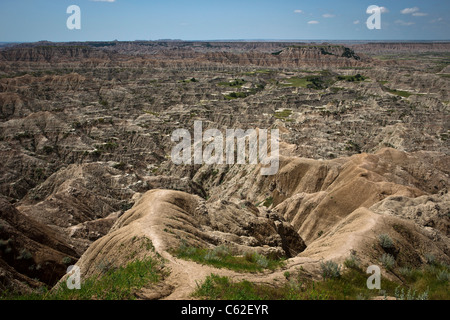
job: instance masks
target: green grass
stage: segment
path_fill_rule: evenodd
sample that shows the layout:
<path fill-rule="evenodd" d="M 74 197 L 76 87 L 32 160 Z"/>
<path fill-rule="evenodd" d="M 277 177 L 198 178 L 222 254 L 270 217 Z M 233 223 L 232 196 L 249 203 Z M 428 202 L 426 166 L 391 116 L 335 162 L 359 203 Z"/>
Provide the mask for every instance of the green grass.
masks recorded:
<path fill-rule="evenodd" d="M 191 83 L 193 82 L 194 83 L 199 81 L 195 78 L 190 78 L 192 79 L 186 79 L 179 82 L 186 83 Z"/>
<path fill-rule="evenodd" d="M 312 82 L 308 80 L 308 78 L 307 77 L 303 78 L 295 77 L 290 78 L 286 79 L 286 82 L 281 84 L 282 86 L 287 87 L 294 87 L 307 88 L 308 85 L 312 84 Z"/>
<path fill-rule="evenodd" d="M 392 94 L 406 98 L 410 97 L 413 94 L 406 91 L 397 90 L 393 89 L 388 89 L 388 92 Z"/>
<path fill-rule="evenodd" d="M 338 279 L 335 278 L 317 282 L 304 278 L 299 275 L 296 279 L 291 279 L 283 285 L 277 287 L 261 284 L 255 284 L 246 280 L 238 282 L 232 282 L 228 277 L 222 277 L 212 274 L 205 279 L 205 281 L 198 285 L 196 290 L 193 295 L 195 297 L 208 300 L 354 300 L 360 297 L 368 298 L 373 296 L 380 295 L 378 291 L 372 291 L 367 288 L 366 284 L 367 278 L 366 274 L 361 271 L 355 270 L 351 270 Z M 389 287 L 393 292 L 396 286 L 389 283 Z M 388 286 L 385 280 L 384 285 Z"/>
<path fill-rule="evenodd" d="M 232 100 L 242 98 L 246 98 L 249 94 L 250 93 L 240 92 L 233 92 L 229 94 L 224 96 L 226 100 Z"/>
<path fill-rule="evenodd" d="M 266 201 L 263 202 L 263 206 L 268 207 L 270 207 L 273 203 L 273 197 L 270 197 L 264 200 Z"/>
<path fill-rule="evenodd" d="M 144 110 L 145 113 L 158 117 L 161 115 L 157 112 L 147 111 L 149 110 Z"/>
<path fill-rule="evenodd" d="M 257 70 L 243 73 L 244 75 L 251 76 L 257 74 L 269 74 L 275 72 L 274 70 L 264 69 L 259 69 Z"/>
<path fill-rule="evenodd" d="M 421 268 L 410 268 L 406 271 L 407 266 L 402 269 L 402 277 L 410 289 L 420 293 L 428 291 L 428 298 L 431 300 L 450 300 L 450 288 L 449 279 L 444 276 L 450 274 L 450 268 L 448 265 L 436 263 L 436 264 L 427 265 Z"/>
<path fill-rule="evenodd" d="M 46 288 L 42 289 L 38 292 L 26 295 L 17 295 L 5 293 L 0 298 L 0 300 L 91 300 L 95 299 L 100 300 L 133 300 L 135 291 L 149 284 L 157 283 L 163 276 L 160 266 L 160 261 L 148 257 L 142 260 L 137 260 L 130 263 L 125 267 L 121 267 L 116 269 L 111 269 L 102 275 L 89 278 L 82 283 L 80 290 L 69 290 L 65 282 L 57 289 L 50 291 Z"/>
<path fill-rule="evenodd" d="M 244 79 L 235 79 L 235 80 L 227 82 L 219 82 L 218 85 L 223 86 L 233 87 L 238 88 L 242 87 L 246 82 Z"/>
<path fill-rule="evenodd" d="M 346 89 L 343 88 L 341 87 L 331 87 L 330 89 L 333 93 L 337 93 Z"/>
<path fill-rule="evenodd" d="M 369 275 L 353 261 L 350 266 L 338 277 L 332 277 L 318 282 L 310 280 L 299 271 L 295 276 L 291 273 L 283 275 L 289 281 L 277 287 L 263 284 L 257 284 L 247 281 L 233 282 L 227 277 L 221 277 L 212 273 L 202 283 L 198 284 L 193 296 L 199 298 L 209 300 L 345 300 L 370 299 L 376 296 L 388 296 L 406 300 L 418 299 L 441 300 L 450 300 L 449 280 L 450 274 L 449 266 L 439 264 L 426 266 L 418 269 L 404 268 L 403 272 L 398 272 L 404 283 L 394 282 L 382 277 L 381 282 L 381 290 L 369 290 L 366 285 Z"/>
<path fill-rule="evenodd" d="M 232 255 L 229 249 L 223 246 L 220 246 L 213 249 L 197 248 L 188 246 L 183 242 L 178 249 L 173 252 L 178 258 L 195 261 L 196 262 L 213 266 L 217 268 L 223 268 L 243 272 L 260 272 L 266 270 L 274 270 L 283 265 L 284 261 L 280 259 L 274 259 L 270 257 L 266 257 L 256 253 L 247 253 L 243 256 L 238 256 Z"/>

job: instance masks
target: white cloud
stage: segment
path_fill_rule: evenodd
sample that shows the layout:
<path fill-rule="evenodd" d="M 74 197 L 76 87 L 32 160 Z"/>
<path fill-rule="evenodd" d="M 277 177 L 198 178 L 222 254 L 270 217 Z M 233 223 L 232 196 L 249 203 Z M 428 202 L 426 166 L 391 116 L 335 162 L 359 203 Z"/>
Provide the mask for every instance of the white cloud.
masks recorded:
<path fill-rule="evenodd" d="M 356 25 L 360 23 L 360 20 L 356 20 L 352 23 Z"/>
<path fill-rule="evenodd" d="M 336 16 L 332 14 L 331 14 L 323 14 L 322 16 L 325 18 L 332 18 Z"/>
<path fill-rule="evenodd" d="M 319 24 L 319 22 L 314 20 L 310 21 L 309 20 L 308 24 Z"/>
<path fill-rule="evenodd" d="M 395 23 L 400 25 L 403 26 L 410 26 L 416 24 L 413 22 L 406 22 L 402 20 L 396 20 Z"/>
<path fill-rule="evenodd" d="M 443 18 L 441 17 L 437 19 L 435 19 L 430 21 L 430 23 L 435 23 L 443 21 Z"/>
<path fill-rule="evenodd" d="M 295 10 L 294 9 L 294 13 L 303 13 L 303 11 L 299 9 Z"/>
<path fill-rule="evenodd" d="M 414 7 L 412 8 L 406 8 L 400 11 L 401 13 L 405 15 L 410 14 L 413 16 L 417 17 L 421 17 L 426 16 L 429 14 L 427 13 L 420 12 L 420 9 L 418 7 Z"/>
<path fill-rule="evenodd" d="M 414 7 L 412 8 L 406 8 L 402 10 L 401 11 L 402 14 L 412 14 L 419 11 L 420 9 L 418 7 Z"/>

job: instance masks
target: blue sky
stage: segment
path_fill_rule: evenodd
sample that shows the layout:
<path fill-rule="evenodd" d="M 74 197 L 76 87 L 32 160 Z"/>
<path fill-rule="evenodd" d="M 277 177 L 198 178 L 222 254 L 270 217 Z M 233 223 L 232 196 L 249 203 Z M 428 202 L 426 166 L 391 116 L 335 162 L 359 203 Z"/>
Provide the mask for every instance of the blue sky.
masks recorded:
<path fill-rule="evenodd" d="M 207 0 L 95 0 L 0 0 L 0 42 L 24 42 L 44 40 L 55 41 L 146 40 L 169 39 L 198 40 L 253 39 L 311 40 L 315 39 L 338 40 L 450 40 L 450 0 L 429 0 L 425 1 L 403 0 L 350 0 L 346 1 L 330 0 L 303 1 L 297 0 L 229 0 L 225 1 Z M 366 21 L 369 16 L 366 12 L 368 5 L 378 5 L 386 9 L 382 16 L 382 30 L 369 30 L 366 26 Z M 69 5 L 78 5 L 81 10 L 81 30 L 69 30 L 65 24 L 70 15 L 65 12 Z"/>

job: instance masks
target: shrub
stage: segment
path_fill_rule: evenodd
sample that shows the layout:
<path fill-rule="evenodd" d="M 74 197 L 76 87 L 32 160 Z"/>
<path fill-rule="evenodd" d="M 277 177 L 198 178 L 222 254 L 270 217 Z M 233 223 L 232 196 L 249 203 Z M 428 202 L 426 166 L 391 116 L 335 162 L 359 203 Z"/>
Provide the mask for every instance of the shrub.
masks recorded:
<path fill-rule="evenodd" d="M 222 258 L 227 256 L 230 255 L 230 252 L 228 248 L 222 245 L 213 249 L 214 254 L 217 256 Z"/>
<path fill-rule="evenodd" d="M 269 262 L 267 258 L 261 255 L 258 255 L 256 259 L 256 264 L 261 267 L 263 268 L 267 268 L 269 264 Z"/>
<path fill-rule="evenodd" d="M 0 248 L 3 247 L 4 247 L 8 246 L 11 241 L 10 239 L 6 240 L 4 240 L 0 239 Z"/>
<path fill-rule="evenodd" d="M 22 249 L 24 250 L 21 250 L 20 254 L 18 258 L 18 259 L 22 259 L 27 260 L 32 258 L 32 254 L 26 249 Z"/>
<path fill-rule="evenodd" d="M 255 263 L 259 266 L 265 268 L 268 266 L 268 259 L 264 256 L 256 252 L 246 252 L 244 255 L 245 260 L 249 262 Z"/>
<path fill-rule="evenodd" d="M 328 261 L 324 263 L 322 261 L 320 265 L 322 271 L 322 275 L 324 279 L 328 278 L 332 279 L 335 278 L 339 278 L 341 275 L 341 267 L 336 263 L 332 261 Z"/>
<path fill-rule="evenodd" d="M 44 145 L 43 150 L 46 154 L 49 154 L 53 152 L 54 151 L 53 147 L 49 146 L 45 146 Z"/>
<path fill-rule="evenodd" d="M 120 170 L 124 170 L 126 166 L 127 165 L 123 162 L 121 162 L 116 164 L 113 166 L 114 168 Z"/>
<path fill-rule="evenodd" d="M 358 269 L 360 265 L 360 261 L 359 260 L 355 254 L 351 254 L 349 258 L 347 258 L 344 262 L 344 266 L 351 269 Z"/>
<path fill-rule="evenodd" d="M 395 258 L 390 254 L 383 254 L 381 258 L 380 257 L 380 261 L 384 267 L 388 270 L 390 270 L 394 267 L 395 263 Z"/>
<path fill-rule="evenodd" d="M 430 253 L 426 253 L 424 257 L 425 257 L 426 263 L 430 265 L 436 265 L 437 263 L 437 261 L 434 255 Z"/>
<path fill-rule="evenodd" d="M 450 273 L 446 270 L 442 270 L 442 271 L 438 273 L 437 278 L 439 282 L 448 282 L 450 279 Z"/>
<path fill-rule="evenodd" d="M 382 248 L 387 249 L 391 248 L 395 245 L 393 245 L 393 241 L 389 235 L 385 234 L 380 234 L 378 238 L 379 240 L 379 242 Z"/>
<path fill-rule="evenodd" d="M 101 271 L 101 272 L 106 273 L 113 269 L 114 265 L 113 264 L 109 259 L 105 258 L 98 264 L 97 268 Z"/>
<path fill-rule="evenodd" d="M 214 251 L 208 251 L 204 256 L 204 260 L 207 261 L 220 261 L 221 259 L 222 258 L 218 257 Z"/>
<path fill-rule="evenodd" d="M 398 287 L 395 290 L 395 291 L 394 295 L 397 300 L 428 300 L 428 290 L 424 292 L 421 294 L 417 294 L 417 298 L 416 295 L 416 291 L 410 288 L 406 294 L 403 287 L 400 291 Z"/>
<path fill-rule="evenodd" d="M 245 252 L 244 257 L 245 260 L 249 262 L 255 262 L 255 254 L 251 252 Z"/>
<path fill-rule="evenodd" d="M 402 276 L 407 277 L 411 277 L 413 273 L 413 269 L 411 267 L 405 266 L 407 267 L 403 267 L 399 269 L 399 272 Z"/>

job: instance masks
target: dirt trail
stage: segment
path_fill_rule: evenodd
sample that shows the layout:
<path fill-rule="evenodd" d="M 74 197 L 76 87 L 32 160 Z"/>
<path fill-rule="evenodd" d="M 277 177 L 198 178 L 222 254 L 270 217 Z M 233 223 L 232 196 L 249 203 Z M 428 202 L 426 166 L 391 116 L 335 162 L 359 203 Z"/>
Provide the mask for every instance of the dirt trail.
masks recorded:
<path fill-rule="evenodd" d="M 143 229 L 144 234 L 151 240 L 156 250 L 166 261 L 166 265 L 170 271 L 170 275 L 166 278 L 165 283 L 172 287 L 172 292 L 163 298 L 165 300 L 179 300 L 192 299 L 191 295 L 202 281 L 209 275 L 213 273 L 222 276 L 226 276 L 235 281 L 246 280 L 254 283 L 265 284 L 273 284 L 276 278 L 280 284 L 285 279 L 283 273 L 287 270 L 293 271 L 301 267 L 312 275 L 317 277 L 317 270 L 320 262 L 324 260 L 338 260 L 347 256 L 351 249 L 355 248 L 359 237 L 363 236 L 375 226 L 380 216 L 374 214 L 368 219 L 364 219 L 365 224 L 361 226 L 358 216 L 347 223 L 344 222 L 335 229 L 338 239 L 339 250 L 335 250 L 332 245 L 328 250 L 321 251 L 320 254 L 309 257 L 301 255 L 288 260 L 285 266 L 277 270 L 258 273 L 247 273 L 237 272 L 226 269 L 220 269 L 190 261 L 176 258 L 165 250 L 164 236 L 161 232 L 160 223 L 158 214 L 152 214 L 164 210 L 164 205 L 154 205 L 148 206 L 149 213 L 146 218 Z M 320 241 L 319 247 L 330 246 L 336 239 L 336 235 L 331 234 Z M 355 222 L 358 227 L 359 231 L 346 234 L 345 229 L 350 228 L 355 228 Z M 338 233 L 344 229 L 342 234 Z M 363 215 L 367 214 L 365 211 Z"/>
<path fill-rule="evenodd" d="M 165 281 L 166 283 L 174 288 L 171 294 L 163 299 L 169 300 L 184 299 L 190 299 L 190 295 L 195 289 L 198 283 L 202 282 L 206 277 L 212 273 L 218 274 L 222 276 L 236 277 L 238 274 L 232 271 L 224 269 L 217 269 L 209 266 L 201 265 L 197 263 L 176 258 L 166 251 L 166 247 L 161 230 L 160 212 L 164 212 L 166 204 L 159 203 L 147 206 L 149 212 L 146 216 L 145 221 L 142 225 L 143 233 L 151 240 L 155 249 L 166 261 L 166 265 L 170 271 L 170 274 Z M 160 192 L 162 197 L 171 193 L 171 191 L 165 190 Z"/>

